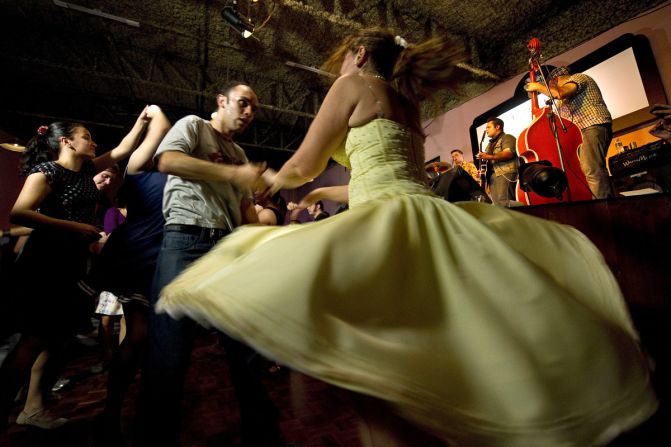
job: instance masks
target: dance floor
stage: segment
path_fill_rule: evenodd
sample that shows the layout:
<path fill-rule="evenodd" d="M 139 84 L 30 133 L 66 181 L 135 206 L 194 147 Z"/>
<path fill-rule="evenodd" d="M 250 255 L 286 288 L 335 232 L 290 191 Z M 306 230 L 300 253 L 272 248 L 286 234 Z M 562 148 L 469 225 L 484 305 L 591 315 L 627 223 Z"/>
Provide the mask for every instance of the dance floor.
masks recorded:
<path fill-rule="evenodd" d="M 265 382 L 281 414 L 281 428 L 286 441 L 301 447 L 356 447 L 360 445 L 356 427 L 358 415 L 350 409 L 350 398 L 347 393 L 300 374 L 283 369 L 278 373 L 267 374 Z M 199 335 L 193 354 L 192 366 L 188 375 L 183 406 L 184 416 L 182 443 L 183 447 L 224 447 L 235 446 L 239 444 L 238 417 L 234 391 L 229 379 L 223 350 L 217 343 L 216 334 L 203 331 Z M 97 416 L 102 412 L 107 373 L 92 374 L 90 370 L 99 357 L 99 348 L 76 344 L 64 375 L 72 382 L 54 395 L 53 414 L 70 418 L 70 422 L 57 430 L 44 430 L 11 424 L 6 438 L 0 438 L 1 447 L 93 447 Z M 662 410 L 652 420 L 633 432 L 622 436 L 608 447 L 658 447 L 670 445 L 671 421 L 666 410 Z M 137 383 L 131 388 L 123 413 L 124 430 L 129 438 L 133 431 L 134 405 L 139 388 Z M 11 417 L 15 417 L 21 408 L 18 402 Z"/>
<path fill-rule="evenodd" d="M 266 374 L 265 382 L 280 413 L 282 433 L 287 441 L 299 446 L 349 447 L 359 445 L 356 427 L 357 414 L 349 409 L 349 397 L 348 393 L 282 367 L 279 372 Z M 197 339 L 187 380 L 183 405 L 184 416 L 182 442 L 183 447 L 221 447 L 236 446 L 240 442 L 238 429 L 239 419 L 234 390 L 229 378 L 224 352 L 217 342 L 218 336 L 202 331 Z M 102 412 L 107 373 L 93 374 L 89 370 L 98 360 L 99 347 L 85 347 L 77 344 L 65 374 L 71 381 L 67 387 L 54 394 L 53 414 L 71 419 L 69 423 L 56 430 L 44 430 L 10 423 L 7 447 L 93 447 L 97 416 Z M 124 407 L 122 424 L 128 437 L 133 432 L 134 406 L 139 389 L 139 376 L 130 391 Z M 11 417 L 16 417 L 21 408 L 18 403 Z M 265 372 L 267 364 L 258 364 Z"/>

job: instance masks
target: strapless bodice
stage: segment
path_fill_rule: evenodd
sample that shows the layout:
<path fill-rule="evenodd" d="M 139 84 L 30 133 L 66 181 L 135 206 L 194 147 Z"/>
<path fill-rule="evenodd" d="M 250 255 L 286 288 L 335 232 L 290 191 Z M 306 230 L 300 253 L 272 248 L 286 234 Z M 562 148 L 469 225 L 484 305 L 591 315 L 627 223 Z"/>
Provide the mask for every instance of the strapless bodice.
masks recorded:
<path fill-rule="evenodd" d="M 426 185 L 426 176 L 423 169 L 424 153 L 423 146 L 424 140 L 422 136 L 408 127 L 388 119 L 378 118 L 358 127 L 350 128 L 344 144 L 333 156 L 336 161 L 351 169 L 351 176 L 349 186 L 349 203 L 352 208 L 368 201 L 399 194 L 430 194 Z"/>

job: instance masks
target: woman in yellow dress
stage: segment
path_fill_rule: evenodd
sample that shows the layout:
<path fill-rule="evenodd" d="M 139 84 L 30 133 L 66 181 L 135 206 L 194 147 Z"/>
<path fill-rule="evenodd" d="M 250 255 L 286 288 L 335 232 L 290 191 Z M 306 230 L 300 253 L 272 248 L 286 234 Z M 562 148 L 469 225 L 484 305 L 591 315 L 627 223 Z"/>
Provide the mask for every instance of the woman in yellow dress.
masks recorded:
<path fill-rule="evenodd" d="M 425 185 L 423 140 L 417 103 L 454 82 L 455 63 L 461 60 L 460 50 L 443 38 L 412 45 L 383 29 L 368 29 L 349 37 L 332 56 L 327 66 L 340 66 L 340 76 L 332 85 L 300 148 L 271 180 L 271 191 L 298 187 L 322 172 L 330 156 L 352 168 L 349 187 L 323 189 L 306 201 L 349 199 L 350 210 L 316 223 L 283 227 L 248 226 L 237 230 L 165 288 L 156 309 L 178 318 L 185 315 L 223 330 L 283 364 L 366 397 L 380 417 L 370 419 L 362 439 L 370 445 L 427 445 L 407 428 L 382 411 L 389 410 L 449 446 L 538 447 L 601 445 L 650 416 L 658 405 L 650 386 L 648 369 L 619 288 L 598 250 L 580 233 L 572 228 L 478 202 L 449 203 L 432 195 Z M 267 281 L 258 281 L 258 271 L 263 271 Z"/>

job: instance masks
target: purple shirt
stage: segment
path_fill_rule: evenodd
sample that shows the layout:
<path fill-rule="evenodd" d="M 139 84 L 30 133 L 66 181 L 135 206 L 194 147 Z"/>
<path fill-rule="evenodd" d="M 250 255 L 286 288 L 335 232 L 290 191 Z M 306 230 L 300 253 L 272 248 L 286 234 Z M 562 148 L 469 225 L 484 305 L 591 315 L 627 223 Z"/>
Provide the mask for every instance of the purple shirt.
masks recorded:
<path fill-rule="evenodd" d="M 104 219 L 103 229 L 105 233 L 109 235 L 114 229 L 123 223 L 127 219 L 121 213 L 117 207 L 111 206 L 113 207 L 108 208 L 105 214 Z"/>

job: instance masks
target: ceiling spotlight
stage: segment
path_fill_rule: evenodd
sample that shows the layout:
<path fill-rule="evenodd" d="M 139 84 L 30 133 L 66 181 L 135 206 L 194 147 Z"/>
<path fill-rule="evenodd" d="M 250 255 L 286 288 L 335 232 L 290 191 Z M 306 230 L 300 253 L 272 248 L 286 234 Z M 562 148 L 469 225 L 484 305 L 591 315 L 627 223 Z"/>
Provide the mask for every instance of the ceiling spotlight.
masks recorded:
<path fill-rule="evenodd" d="M 520 188 L 526 192 L 532 191 L 543 197 L 552 197 L 560 199 L 568 184 L 566 175 L 561 169 L 551 166 L 550 162 L 546 160 L 522 164 L 519 168 L 519 174 Z"/>
<path fill-rule="evenodd" d="M 250 18 L 244 19 L 236 9 L 231 6 L 225 6 L 222 11 L 222 15 L 225 20 L 235 31 L 239 33 L 245 38 L 249 38 L 253 34 L 254 30 L 254 25 Z"/>

